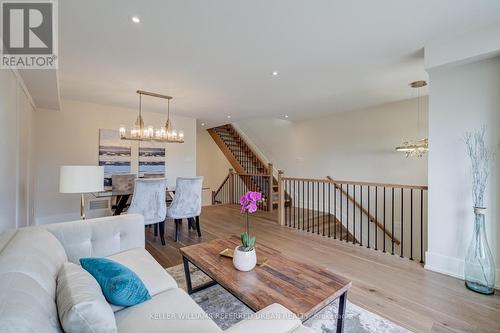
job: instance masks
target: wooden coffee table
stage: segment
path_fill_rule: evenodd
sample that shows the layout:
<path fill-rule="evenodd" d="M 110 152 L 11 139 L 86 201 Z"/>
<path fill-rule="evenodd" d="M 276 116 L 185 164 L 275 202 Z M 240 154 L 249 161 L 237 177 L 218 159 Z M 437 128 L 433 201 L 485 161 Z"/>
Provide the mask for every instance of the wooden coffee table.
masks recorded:
<path fill-rule="evenodd" d="M 273 303 L 281 304 L 297 315 L 304 322 L 339 297 L 339 302 L 337 322 L 337 332 L 343 332 L 347 293 L 351 285 L 351 281 L 327 270 L 286 257 L 278 251 L 259 243 L 256 247 L 257 255 L 269 258 L 266 263 L 249 272 L 241 272 L 235 269 L 230 258 L 218 254 L 226 248 L 233 249 L 239 244 L 239 239 L 236 237 L 228 239 L 219 239 L 181 248 L 180 251 L 183 257 L 188 293 L 194 293 L 217 283 L 254 311 L 258 311 Z M 193 288 L 189 268 L 190 262 L 214 281 Z"/>

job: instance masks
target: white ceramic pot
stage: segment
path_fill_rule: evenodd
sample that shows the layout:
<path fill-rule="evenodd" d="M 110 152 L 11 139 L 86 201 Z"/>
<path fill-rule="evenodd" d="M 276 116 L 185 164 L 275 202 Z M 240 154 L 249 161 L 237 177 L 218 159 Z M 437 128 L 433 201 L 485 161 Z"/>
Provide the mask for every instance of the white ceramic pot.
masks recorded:
<path fill-rule="evenodd" d="M 237 246 L 234 251 L 233 258 L 233 263 L 234 267 L 240 271 L 251 271 L 256 265 L 257 260 L 256 255 L 255 248 L 250 251 L 244 251 L 240 249 L 240 246 Z"/>

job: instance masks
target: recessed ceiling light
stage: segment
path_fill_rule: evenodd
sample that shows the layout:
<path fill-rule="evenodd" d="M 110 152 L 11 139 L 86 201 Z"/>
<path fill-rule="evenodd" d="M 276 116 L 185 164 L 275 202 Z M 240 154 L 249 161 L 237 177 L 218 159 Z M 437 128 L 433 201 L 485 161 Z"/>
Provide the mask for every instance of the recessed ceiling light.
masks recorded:
<path fill-rule="evenodd" d="M 287 115 L 285 115 L 285 118 L 288 119 L 290 117 Z"/>
<path fill-rule="evenodd" d="M 131 18 L 132 22 L 133 22 L 137 24 L 141 22 L 141 19 L 137 16 L 132 16 Z"/>
<path fill-rule="evenodd" d="M 202 121 L 201 126 L 205 126 L 205 123 L 203 122 Z"/>
<path fill-rule="evenodd" d="M 231 117 L 231 115 L 227 115 L 227 118 L 230 119 Z"/>
<path fill-rule="evenodd" d="M 277 71 L 273 71 L 272 74 L 273 76 L 277 76 L 278 74 L 278 72 Z"/>

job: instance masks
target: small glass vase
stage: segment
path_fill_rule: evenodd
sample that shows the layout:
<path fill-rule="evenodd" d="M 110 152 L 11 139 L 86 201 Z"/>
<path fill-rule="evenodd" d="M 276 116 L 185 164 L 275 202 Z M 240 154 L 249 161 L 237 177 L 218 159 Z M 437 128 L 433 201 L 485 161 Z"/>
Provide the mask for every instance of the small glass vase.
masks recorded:
<path fill-rule="evenodd" d="M 487 241 L 485 230 L 485 214 L 486 208 L 474 207 L 475 220 L 473 236 L 467 251 L 465 262 L 465 284 L 467 288 L 476 292 L 484 294 L 494 294 L 495 278 L 495 265 L 492 254 Z"/>

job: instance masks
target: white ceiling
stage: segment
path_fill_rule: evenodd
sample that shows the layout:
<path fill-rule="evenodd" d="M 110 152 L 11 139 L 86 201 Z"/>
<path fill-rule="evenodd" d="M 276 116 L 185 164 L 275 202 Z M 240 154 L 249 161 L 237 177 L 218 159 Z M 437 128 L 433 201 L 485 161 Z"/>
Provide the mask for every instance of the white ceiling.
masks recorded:
<path fill-rule="evenodd" d="M 423 65 L 423 47 L 433 39 L 444 38 L 500 21 L 500 0 L 421 0 L 417 1 L 399 0 L 186 0 L 65 0 L 59 2 L 59 65 L 61 98 L 73 99 L 136 108 L 137 104 L 136 90 L 141 89 L 173 95 L 172 113 L 196 117 L 210 124 L 225 122 L 227 114 L 232 114 L 231 121 L 252 117 L 269 116 L 282 117 L 288 113 L 291 119 L 311 117 L 326 113 L 349 110 L 411 97 L 411 90 L 406 86 L 410 81 L 427 78 Z M 146 105 L 147 109 L 163 112 L 164 108 L 152 103 Z M 143 23 L 133 24 L 130 15 L 138 15 Z M 275 77 L 271 75 L 274 70 L 280 73 Z"/>

